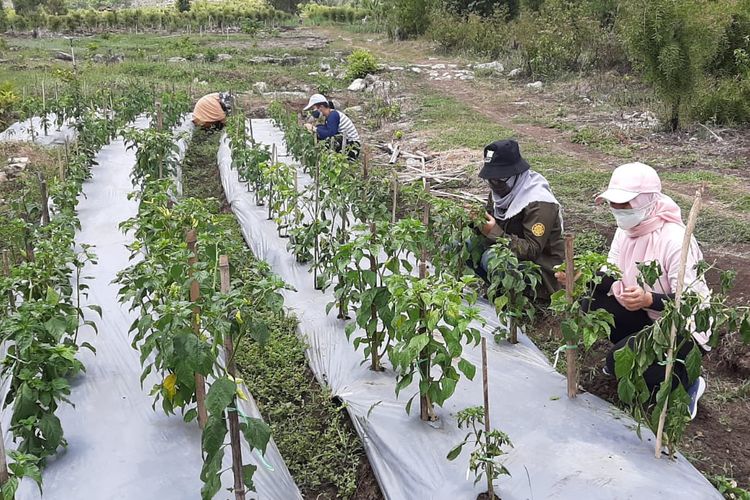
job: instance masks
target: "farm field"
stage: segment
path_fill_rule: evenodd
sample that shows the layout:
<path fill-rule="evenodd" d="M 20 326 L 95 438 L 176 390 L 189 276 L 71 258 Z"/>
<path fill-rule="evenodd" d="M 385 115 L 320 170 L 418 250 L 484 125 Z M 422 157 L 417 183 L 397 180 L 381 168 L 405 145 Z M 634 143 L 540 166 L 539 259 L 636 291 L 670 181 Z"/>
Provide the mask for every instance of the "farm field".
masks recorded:
<path fill-rule="evenodd" d="M 489 59 L 446 53 L 425 39 L 399 40 L 352 25 L 292 20 L 260 22 L 251 29 L 181 33 L 117 30 L 72 36 L 10 32 L 0 36 L 0 89 L 12 89 L 20 98 L 13 109 L 0 112 L 0 153 L 0 245 L 4 260 L 1 318 L 8 350 L 2 429 L 17 498 L 69 498 L 63 466 L 94 491 L 107 491 L 106 470 L 90 481 L 79 474 L 96 449 L 87 440 L 128 447 L 95 423 L 100 417 L 128 429 L 115 398 L 96 397 L 103 377 L 127 398 L 137 425 L 153 443 L 167 443 L 175 462 L 164 469 L 187 490 L 151 489 L 147 480 L 132 492 L 144 498 L 186 498 L 227 498 L 243 488 L 232 468 L 232 451 L 242 449 L 244 485 L 262 498 L 474 498 L 487 490 L 487 476 L 494 476 L 495 493 L 502 498 L 579 497 L 608 477 L 616 489 L 628 487 L 628 473 L 653 464 L 630 494 L 656 497 L 671 491 L 659 478 L 686 481 L 676 491 L 691 498 L 747 498 L 750 478 L 750 325 L 750 135 L 746 127 L 695 123 L 670 132 L 658 124 L 663 109 L 646 82 L 616 70 L 553 77 L 507 76 L 513 65 L 482 67 Z M 470 236 L 489 191 L 478 175 L 485 145 L 504 138 L 515 138 L 532 169 L 545 176 L 562 207 L 565 232 L 575 234 L 575 254 L 606 253 L 616 228 L 608 208 L 593 203 L 618 165 L 639 160 L 654 167 L 686 219 L 696 191 L 702 188 L 703 204 L 694 232 L 711 267 L 706 280 L 738 322 L 697 365 L 709 384 L 695 420 L 667 426 L 665 443 L 676 458 L 654 458 L 654 436 L 645 418 L 638 437 L 616 378 L 601 373 L 610 342 L 562 338 L 561 317 L 542 302 L 525 302 L 507 292 L 509 307 L 536 311 L 532 318 L 511 320 L 524 326 L 517 345 L 507 341 L 516 331 L 486 297 L 488 288 L 467 271 L 465 250 L 445 251 Z M 353 164 L 319 144 L 302 127 L 301 113 L 311 94 L 321 92 L 356 123 L 364 148 Z M 555 422 L 555 414 L 580 419 L 597 432 L 574 431 L 569 444 L 574 467 L 581 467 L 584 441 L 593 455 L 611 460 L 570 476 L 549 456 L 534 462 L 535 453 L 553 445 L 550 435 L 571 424 Z M 225 129 L 209 132 L 192 126 L 189 113 L 200 96 L 230 91 L 236 98 Z M 445 458 L 471 427 L 486 424 L 466 407 L 482 408 L 482 337 L 487 343 L 494 448 L 473 433 L 459 456 Z M 559 356 L 561 344 L 576 345 L 578 398 L 569 399 L 565 381 L 570 355 Z M 352 88 L 352 52 L 374 56 L 376 67 Z M 22 365 L 11 360 L 29 355 L 45 385 L 30 395 Z M 470 445 L 489 456 L 489 464 L 468 471 Z M 51 113 L 56 117 L 36 122 L 32 129 L 12 124 Z M 138 450 L 157 462 L 160 446 L 149 443 Z M 66 363 L 49 367 L 48 350 L 58 349 Z M 737 273 L 725 298 L 720 291 L 728 269 Z M 528 426 L 512 418 L 516 411 L 529 419 Z M 514 375 L 533 384 L 514 387 Z M 74 61 L 55 57 L 74 52 Z M 34 482 L 46 484 L 42 497 Z"/>

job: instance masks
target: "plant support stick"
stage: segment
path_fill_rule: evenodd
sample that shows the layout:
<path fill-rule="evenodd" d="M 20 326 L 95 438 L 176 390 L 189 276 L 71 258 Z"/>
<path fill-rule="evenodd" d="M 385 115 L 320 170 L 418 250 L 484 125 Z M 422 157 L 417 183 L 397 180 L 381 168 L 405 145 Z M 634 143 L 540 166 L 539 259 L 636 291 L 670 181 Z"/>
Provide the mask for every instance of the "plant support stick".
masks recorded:
<path fill-rule="evenodd" d="M 490 423 L 489 389 L 488 384 L 487 341 L 485 337 L 482 337 L 481 343 L 482 355 L 483 390 L 484 408 L 485 441 L 491 430 Z M 488 462 L 486 474 L 488 491 L 488 496 L 490 500 L 494 500 L 495 498 L 494 489 L 492 479 L 494 476 L 492 469 L 492 464 Z"/>
<path fill-rule="evenodd" d="M 565 235 L 565 251 L 566 273 L 566 296 L 569 303 L 573 303 L 574 297 L 575 270 L 574 261 L 574 235 L 569 233 Z M 567 390 L 569 398 L 576 398 L 577 394 L 577 345 L 567 344 L 566 349 L 567 379 Z"/>
<path fill-rule="evenodd" d="M 196 372 L 195 377 L 196 388 L 195 390 L 198 416 L 198 421 L 201 429 L 204 429 L 208 418 L 205 403 L 206 391 L 205 384 L 205 380 L 202 374 Z M 195 229 L 190 229 L 187 234 L 186 240 L 190 256 L 188 261 L 189 267 L 189 276 L 192 278 L 197 260 L 196 246 L 197 238 Z M 190 300 L 195 304 L 200 299 L 200 286 L 197 280 L 193 279 L 190 286 Z M 193 329 L 196 336 L 200 337 L 199 312 L 199 305 L 194 305 L 193 310 Z"/>
<path fill-rule="evenodd" d="M 680 264 L 675 292 L 674 307 L 675 311 L 679 311 L 682 299 L 687 263 L 687 259 L 690 249 L 693 234 L 701 207 L 702 201 L 702 193 L 699 189 L 696 193 L 694 201 L 690 211 L 685 231 L 681 253 Z M 672 374 L 674 366 L 674 355 L 677 333 L 675 324 L 673 322 L 670 332 L 670 342 L 667 355 L 664 383 L 669 383 L 672 378 Z M 661 455 L 664 427 L 668 409 L 669 397 L 667 397 L 661 411 L 658 424 L 655 443 L 655 457 L 660 459 Z"/>
<path fill-rule="evenodd" d="M 232 454 L 232 467 L 234 478 L 234 488 L 235 500 L 246 500 L 243 478 L 242 457 L 240 435 L 240 429 L 237 408 L 237 398 L 233 395 L 233 400 L 231 405 L 233 409 L 228 409 L 228 418 L 231 448 Z M 234 355 L 234 348 L 231 333 L 224 337 L 224 347 L 227 364 L 227 372 L 236 380 L 237 376 Z M 228 257 L 222 254 L 219 258 L 220 280 L 221 292 L 227 295 L 230 291 L 230 274 Z"/>
<path fill-rule="evenodd" d="M 430 399 L 427 394 L 420 394 L 420 418 L 425 421 L 433 421 L 437 419 Z M 422 380 L 428 380 L 430 376 L 430 360 L 425 347 L 420 354 L 419 363 L 419 368 L 421 372 Z M 427 258 L 427 251 L 426 246 L 423 246 L 419 265 L 419 278 L 424 280 L 427 276 L 426 262 Z M 425 227 L 429 227 L 430 213 L 430 208 L 429 201 L 425 199 L 423 210 L 423 223 Z M 430 186 L 429 181 L 425 181 L 425 194 L 429 195 Z M 420 312 L 421 320 L 426 323 L 425 319 L 426 313 L 423 308 Z M 424 332 L 431 336 L 433 332 Z"/>

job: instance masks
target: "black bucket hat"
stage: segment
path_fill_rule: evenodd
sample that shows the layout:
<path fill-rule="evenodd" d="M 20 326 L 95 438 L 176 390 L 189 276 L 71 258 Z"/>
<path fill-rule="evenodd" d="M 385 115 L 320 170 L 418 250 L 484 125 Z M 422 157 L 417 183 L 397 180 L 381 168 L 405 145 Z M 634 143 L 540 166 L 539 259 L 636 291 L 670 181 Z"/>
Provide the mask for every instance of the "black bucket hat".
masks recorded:
<path fill-rule="evenodd" d="M 505 179 L 519 174 L 530 169 L 530 165 L 521 157 L 519 146 L 516 140 L 500 140 L 492 143 L 484 148 L 484 164 L 479 173 L 479 177 L 486 180 L 499 179 Z"/>

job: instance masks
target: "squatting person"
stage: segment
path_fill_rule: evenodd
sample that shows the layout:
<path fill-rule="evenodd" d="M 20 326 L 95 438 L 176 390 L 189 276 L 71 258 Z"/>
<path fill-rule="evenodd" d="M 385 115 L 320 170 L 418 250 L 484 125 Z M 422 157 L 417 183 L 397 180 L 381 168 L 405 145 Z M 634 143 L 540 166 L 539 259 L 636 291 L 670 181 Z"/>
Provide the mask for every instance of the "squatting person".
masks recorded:
<path fill-rule="evenodd" d="M 607 259 L 621 270 L 623 276 L 617 281 L 606 277 L 597 288 L 590 308 L 608 310 L 614 317 L 614 326 L 611 330 L 610 340 L 614 345 L 606 359 L 605 374 L 614 374 L 614 353 L 627 344 L 632 347 L 636 334 L 659 319 L 664 309 L 665 302 L 673 299 L 677 283 L 685 229 L 680 209 L 672 199 L 663 193 L 660 179 L 654 168 L 642 163 L 623 164 L 614 170 L 607 190 L 597 196 L 597 201 L 608 203 L 617 227 Z M 709 342 L 710 333 L 691 332 L 694 342 L 683 342 L 676 356 L 673 385 L 683 384 L 691 397 L 690 414 L 693 419 L 697 412 L 697 402 L 706 389 L 706 381 L 700 376 L 689 388 L 687 372 L 684 362 L 695 342 L 705 352 L 710 350 Z M 696 241 L 693 237 L 687 258 L 685 284 L 693 291 L 707 298 L 710 292 L 705 282 L 697 279 L 695 266 L 703 257 Z M 657 261 L 661 266 L 663 272 L 652 289 L 639 287 L 637 263 Z M 664 380 L 666 367 L 655 363 L 644 372 L 645 383 L 653 393 Z M 564 281 L 564 273 L 558 273 L 558 279 Z"/>
<path fill-rule="evenodd" d="M 222 129 L 225 125 L 227 116 L 231 113 L 232 105 L 232 100 L 231 95 L 227 92 L 218 92 L 206 95 L 200 98 L 196 104 L 193 113 L 193 122 L 195 126 L 207 129 Z"/>
<path fill-rule="evenodd" d="M 308 130 L 315 132 L 319 140 L 323 140 L 332 138 L 334 149 L 338 152 L 345 152 L 352 161 L 358 159 L 361 148 L 360 136 L 351 119 L 344 113 L 335 109 L 331 102 L 321 94 L 315 94 L 310 97 L 308 104 L 303 111 L 313 110 L 313 117 L 318 118 L 322 116 L 325 120 L 323 124 L 315 126 L 309 123 L 305 125 Z"/>
<path fill-rule="evenodd" d="M 500 237 L 509 238 L 510 248 L 520 261 L 530 261 L 540 265 L 542 280 L 536 291 L 539 298 L 547 298 L 560 287 L 554 276 L 554 267 L 562 263 L 564 259 L 564 247 L 562 221 L 560 206 L 547 181 L 542 175 L 532 170 L 526 160 L 521 156 L 518 143 L 514 140 L 500 140 L 484 147 L 484 163 L 478 177 L 486 180 L 490 188 L 486 209 L 486 222 L 481 229 L 483 237 L 481 267 L 474 270 L 485 279 L 489 256 L 488 248 Z"/>

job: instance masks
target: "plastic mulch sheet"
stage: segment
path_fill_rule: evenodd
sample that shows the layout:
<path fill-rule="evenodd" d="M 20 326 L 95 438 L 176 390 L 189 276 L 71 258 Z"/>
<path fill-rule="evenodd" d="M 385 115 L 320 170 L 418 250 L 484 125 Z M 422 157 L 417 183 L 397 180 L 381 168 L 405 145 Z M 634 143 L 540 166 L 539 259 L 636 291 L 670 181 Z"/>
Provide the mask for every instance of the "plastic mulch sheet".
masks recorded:
<path fill-rule="evenodd" d="M 120 233 L 119 223 L 137 214 L 137 200 L 127 200 L 127 194 L 134 190 L 129 177 L 135 158 L 134 151 L 126 151 L 122 139 L 117 139 L 102 149 L 97 156 L 92 178 L 85 185 L 77 207 L 81 223 L 76 242 L 94 244 L 99 264 L 85 267 L 83 274 L 93 277 L 85 304 L 98 304 L 104 312 L 101 321 L 95 313 L 87 316 L 98 324 L 98 336 L 89 327 L 81 331 L 79 341 L 88 341 L 97 348 L 96 356 L 84 348 L 79 356 L 88 370 L 73 381 L 71 400 L 76 408 L 63 404 L 58 411 L 69 446 L 50 459 L 43 473 L 44 500 L 183 500 L 200 499 L 201 434 L 196 421 L 186 424 L 180 415 L 166 416 L 160 408 L 153 409 L 149 390 L 158 380 L 151 376 L 140 386 L 141 365 L 138 352 L 132 348 L 128 330 L 135 317 L 117 298 L 118 287 L 111 283 L 117 272 L 129 266 L 129 251 L 124 246 L 132 241 L 132 236 Z M 244 462 L 258 465 L 254 479 L 259 499 L 286 500 L 301 497 L 275 445 L 270 443 L 264 460 L 244 449 Z M 25 479 L 16 497 L 19 500 L 41 498 L 35 484 Z M 7 449 L 15 448 L 7 434 L 10 407 L 2 412 Z M 257 407 L 252 403 L 241 408 L 247 415 L 258 416 Z M 227 489 L 233 484 L 230 470 L 223 475 L 223 484 Z M 231 455 L 228 448 L 224 460 L 225 467 L 231 467 Z M 234 498 L 232 494 L 223 489 L 216 498 Z M 147 121 L 142 118 L 134 122 L 137 127 L 147 127 Z M 184 143 L 177 158 L 184 158 Z"/>
<path fill-rule="evenodd" d="M 636 422 L 610 404 L 588 393 L 571 400 L 567 398 L 565 378 L 554 370 L 540 351 L 522 334 L 517 345 L 494 343 L 492 333 L 499 325 L 492 308 L 485 302 L 481 307 L 488 324 L 481 331 L 488 340 L 489 372 L 492 427 L 507 432 L 514 445 L 503 461 L 513 476 L 499 478 L 495 489 L 504 500 L 560 498 L 573 499 L 657 499 L 668 498 L 697 499 L 723 498 L 684 457 L 655 459 L 653 455 L 653 434 L 643 428 L 643 442 L 635 435 Z M 472 381 L 462 378 L 453 397 L 442 408 L 436 407 L 440 420 L 435 424 L 420 421 L 417 400 L 409 416 L 405 411 L 406 401 L 418 391 L 416 382 L 395 398 L 395 376 L 391 368 L 380 374 L 369 370 L 362 353 L 355 350 L 344 333 L 345 322 L 325 313 L 327 303 L 334 301 L 332 293 L 314 290 L 309 265 L 299 264 L 286 248 L 288 240 L 279 238 L 275 224 L 267 219 L 266 207 L 256 207 L 253 196 L 231 168 L 231 150 L 225 138 L 219 149 L 219 165 L 226 196 L 254 253 L 272 266 L 273 270 L 297 290 L 285 292 L 286 303 L 299 318 L 300 333 L 308 344 L 308 361 L 317 378 L 331 388 L 332 394 L 344 401 L 383 491 L 388 499 L 473 499 L 487 487 L 484 480 L 475 485 L 468 469 L 470 446 L 466 446 L 459 458 L 451 462 L 445 458 L 450 449 L 464 439 L 465 431 L 457 428 L 455 413 L 465 408 L 482 404 L 481 373 Z M 268 120 L 253 120 L 254 138 L 263 144 L 276 144 L 282 161 L 292 163 L 285 155 L 282 132 Z M 479 347 L 465 347 L 464 356 L 476 366 L 482 366 Z M 301 185 L 310 179 L 300 172 Z"/>
<path fill-rule="evenodd" d="M 61 145 L 74 139 L 76 134 L 75 130 L 68 121 L 60 127 L 55 123 L 56 117 L 54 113 L 47 114 L 48 120 L 48 128 L 46 136 L 44 133 L 42 117 L 35 117 L 19 122 L 15 123 L 0 133 L 0 142 L 8 141 L 31 142 L 33 134 L 33 142 L 42 145 Z"/>

